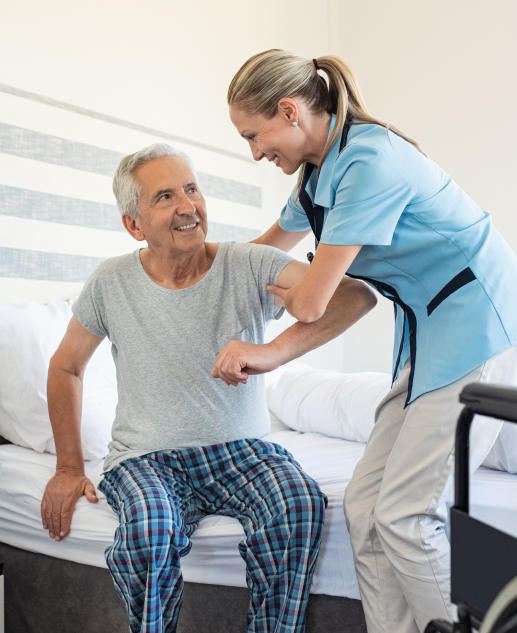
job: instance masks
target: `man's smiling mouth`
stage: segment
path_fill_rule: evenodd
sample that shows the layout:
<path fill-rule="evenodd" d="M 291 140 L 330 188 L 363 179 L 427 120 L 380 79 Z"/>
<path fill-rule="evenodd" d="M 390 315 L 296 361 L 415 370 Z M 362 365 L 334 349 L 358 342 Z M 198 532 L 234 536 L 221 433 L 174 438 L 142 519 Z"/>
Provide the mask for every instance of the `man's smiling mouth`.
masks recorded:
<path fill-rule="evenodd" d="M 193 223 L 185 225 L 178 227 L 177 227 L 173 230 L 180 231 L 188 231 L 194 229 L 198 226 L 199 223 L 197 222 L 195 223 Z"/>

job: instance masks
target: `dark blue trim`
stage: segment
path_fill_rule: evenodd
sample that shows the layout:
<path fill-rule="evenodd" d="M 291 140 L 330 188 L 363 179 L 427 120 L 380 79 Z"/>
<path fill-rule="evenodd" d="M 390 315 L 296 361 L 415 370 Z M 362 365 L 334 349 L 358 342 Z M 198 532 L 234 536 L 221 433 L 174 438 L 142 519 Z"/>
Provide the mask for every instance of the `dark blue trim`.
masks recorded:
<path fill-rule="evenodd" d="M 442 288 L 427 306 L 427 313 L 429 317 L 435 309 L 447 298 L 452 294 L 464 286 L 477 279 L 470 267 L 467 267 L 457 275 Z"/>
<path fill-rule="evenodd" d="M 414 378 L 414 372 L 415 368 L 417 347 L 416 343 L 417 325 L 417 320 L 414 311 L 400 299 L 398 293 L 394 288 L 383 282 L 380 282 L 371 278 L 346 273 L 347 276 L 355 279 L 359 279 L 369 283 L 383 296 L 402 308 L 404 315 L 403 327 L 401 337 L 398 356 L 393 368 L 393 372 L 392 381 L 394 382 L 400 362 L 403 347 L 404 337 L 405 319 L 407 318 L 408 322 L 409 332 L 410 358 L 411 366 L 408 384 L 408 393 L 405 405 L 407 407 L 411 399 L 412 389 Z"/>

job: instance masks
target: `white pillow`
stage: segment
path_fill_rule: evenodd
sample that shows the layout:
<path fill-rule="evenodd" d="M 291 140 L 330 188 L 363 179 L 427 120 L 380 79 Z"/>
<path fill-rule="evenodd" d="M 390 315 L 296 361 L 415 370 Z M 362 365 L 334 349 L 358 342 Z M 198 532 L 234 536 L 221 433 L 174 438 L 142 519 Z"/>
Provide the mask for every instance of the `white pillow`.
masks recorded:
<path fill-rule="evenodd" d="M 0 435 L 12 442 L 38 451 L 56 453 L 47 407 L 46 385 L 49 361 L 63 337 L 72 314 L 70 302 L 63 301 L 44 305 L 34 303 L 0 306 Z M 106 455 L 117 401 L 115 366 L 110 351 L 110 344 L 106 339 L 99 347 L 90 361 L 85 372 L 81 432 L 84 460 L 100 459 Z"/>
<path fill-rule="evenodd" d="M 302 432 L 317 432 L 330 436 L 358 442 L 366 442 L 373 427 L 376 407 L 391 388 L 391 377 L 387 374 L 372 372 L 345 374 L 333 371 L 316 370 L 308 366 L 297 364 L 292 367 L 284 369 L 276 381 L 272 382 L 267 389 L 269 410 L 289 427 Z"/>
<path fill-rule="evenodd" d="M 517 474 L 517 424 L 505 422 L 495 443 L 490 452 L 482 464 L 482 466 L 498 470 L 506 471 L 510 473 Z"/>

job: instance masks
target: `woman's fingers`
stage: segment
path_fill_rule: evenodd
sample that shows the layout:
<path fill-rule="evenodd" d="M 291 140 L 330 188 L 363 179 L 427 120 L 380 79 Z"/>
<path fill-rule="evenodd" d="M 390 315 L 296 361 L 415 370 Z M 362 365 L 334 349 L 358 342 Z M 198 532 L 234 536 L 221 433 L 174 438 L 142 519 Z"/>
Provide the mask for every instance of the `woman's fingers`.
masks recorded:
<path fill-rule="evenodd" d="M 278 287 L 280 286 L 273 285 L 269 285 L 268 284 L 267 289 L 270 293 L 277 295 L 283 299 L 285 299 L 286 296 L 289 290 L 289 289 Z"/>

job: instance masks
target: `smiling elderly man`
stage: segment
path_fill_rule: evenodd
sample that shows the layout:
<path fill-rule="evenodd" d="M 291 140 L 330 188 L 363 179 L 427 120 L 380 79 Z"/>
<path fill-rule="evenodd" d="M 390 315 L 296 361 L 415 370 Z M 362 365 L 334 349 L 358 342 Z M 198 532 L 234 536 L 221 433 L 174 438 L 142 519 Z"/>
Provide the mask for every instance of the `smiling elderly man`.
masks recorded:
<path fill-rule="evenodd" d="M 285 449 L 266 440 L 270 426 L 262 374 L 334 338 L 374 306 L 373 294 L 360 282 L 344 279 L 324 316 L 313 324 L 296 323 L 268 345 L 263 345 L 265 325 L 282 314 L 281 300 L 266 290 L 270 283 L 287 289 L 302 279 L 308 267 L 280 251 L 256 244 L 206 243 L 207 208 L 188 157 L 161 143 L 122 159 L 114 179 L 114 190 L 125 228 L 138 241 L 146 240 L 149 247 L 103 262 L 90 277 L 73 307 L 74 316 L 49 368 L 48 404 L 57 450 L 57 472 L 47 485 L 42 505 L 43 525 L 58 542 L 68 534 L 75 502 L 84 494 L 90 502 L 97 502 L 94 486 L 85 476 L 80 439 L 82 379 L 88 361 L 104 336 L 110 339 L 117 370 L 119 400 L 102 482 L 99 487 L 120 519 L 113 545 L 106 550 L 106 559 L 118 593 L 125 602 L 132 632 L 175 632 L 182 596 L 181 558 L 191 549 L 190 537 L 203 516 L 219 514 L 238 518 L 246 534 L 238 549 L 246 565 L 251 601 L 248 616 L 248 631 L 303 632 L 305 624 L 305 608 L 321 539 L 326 499 L 316 484 Z"/>

